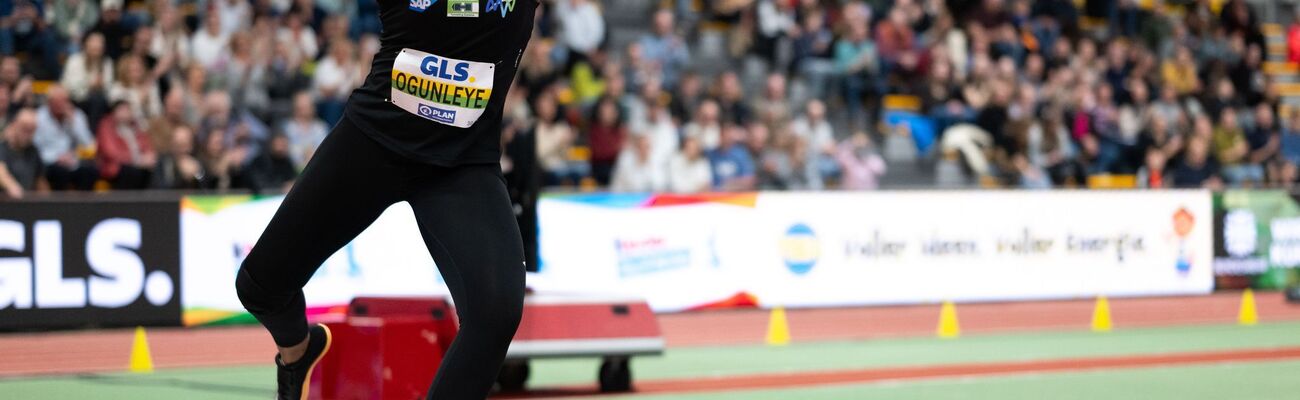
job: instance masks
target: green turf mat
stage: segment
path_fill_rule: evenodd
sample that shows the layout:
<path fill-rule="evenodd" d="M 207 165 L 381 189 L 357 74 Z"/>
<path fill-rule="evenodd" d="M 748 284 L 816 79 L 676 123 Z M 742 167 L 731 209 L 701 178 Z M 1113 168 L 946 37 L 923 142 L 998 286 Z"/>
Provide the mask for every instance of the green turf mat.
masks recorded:
<path fill-rule="evenodd" d="M 1206 351 L 1287 346 L 1300 346 L 1300 321 L 1244 327 L 1226 325 L 1120 329 L 1110 333 L 1068 332 L 980 335 L 951 340 L 928 338 L 890 339 L 870 341 L 799 343 L 784 347 L 746 346 L 684 348 L 670 349 L 664 356 L 634 358 L 632 368 L 635 379 L 681 378 L 700 376 L 721 376 L 765 373 L 982 362 L 988 362 Z M 594 383 L 599 361 L 592 359 L 536 360 L 532 367 L 532 387 Z"/>
<path fill-rule="evenodd" d="M 726 399 L 769 400 L 785 399 L 814 400 L 866 399 L 879 400 L 1044 400 L 1216 400 L 1239 399 L 1264 400 L 1300 400 L 1300 361 L 1276 362 L 1234 363 L 1178 367 L 1016 375 L 988 377 L 890 382 L 860 385 L 847 385 L 765 390 L 723 392 L 707 394 L 682 394 L 629 397 L 638 400 L 722 400 Z"/>
<path fill-rule="evenodd" d="M 274 397 L 275 383 L 275 371 L 273 366 L 256 366 L 254 367 L 206 368 L 163 370 L 148 374 L 117 373 L 113 374 L 88 374 L 52 377 L 14 378 L 0 379 L 0 399 L 80 400 L 93 399 L 121 399 L 142 400 L 165 399 L 205 400 L 230 399 L 268 399 Z"/>

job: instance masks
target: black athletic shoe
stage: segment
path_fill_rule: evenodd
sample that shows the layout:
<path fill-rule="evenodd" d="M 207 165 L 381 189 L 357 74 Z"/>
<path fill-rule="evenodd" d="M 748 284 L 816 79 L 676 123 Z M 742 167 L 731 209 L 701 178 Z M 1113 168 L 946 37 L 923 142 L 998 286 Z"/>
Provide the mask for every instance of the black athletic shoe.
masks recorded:
<path fill-rule="evenodd" d="M 310 328 L 309 342 L 305 353 L 300 359 L 289 365 L 284 365 L 277 354 L 275 360 L 277 367 L 277 400 L 308 400 L 310 389 L 310 381 L 313 369 L 330 349 L 332 339 L 330 331 L 325 325 L 317 324 Z"/>

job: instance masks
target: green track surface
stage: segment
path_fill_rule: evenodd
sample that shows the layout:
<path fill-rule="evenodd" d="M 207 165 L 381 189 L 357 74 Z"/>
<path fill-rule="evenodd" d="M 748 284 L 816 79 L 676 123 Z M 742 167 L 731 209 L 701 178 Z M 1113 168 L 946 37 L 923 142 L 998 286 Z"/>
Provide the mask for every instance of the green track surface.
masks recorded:
<path fill-rule="evenodd" d="M 635 379 L 653 379 L 732 376 L 761 373 L 810 371 L 1134 355 L 1300 346 L 1300 321 L 1245 327 L 1226 325 L 1132 329 L 1103 334 L 1083 332 L 1058 332 L 969 336 L 954 340 L 922 338 L 843 342 L 798 343 L 783 347 L 743 346 L 674 348 L 664 356 L 633 359 Z M 1148 399 L 1300 399 L 1300 362 L 1259 362 L 1101 371 L 1034 374 L 994 377 L 926 380 L 692 395 L 640 396 L 635 398 L 744 399 L 856 399 Z M 243 399 L 270 398 L 275 374 L 269 365 L 244 367 L 163 370 L 152 374 L 104 374 L 0 379 L 0 399 Z M 597 360 L 535 360 L 531 385 L 535 387 L 594 384 Z"/>

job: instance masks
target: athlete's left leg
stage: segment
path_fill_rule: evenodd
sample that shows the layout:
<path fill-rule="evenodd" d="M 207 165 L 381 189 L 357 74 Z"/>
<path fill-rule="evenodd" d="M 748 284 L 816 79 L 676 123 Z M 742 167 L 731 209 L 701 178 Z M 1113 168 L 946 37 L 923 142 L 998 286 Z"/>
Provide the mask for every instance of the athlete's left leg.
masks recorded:
<path fill-rule="evenodd" d="M 522 241 L 499 165 L 474 165 L 449 168 L 436 168 L 427 176 L 415 181 L 407 198 L 414 211 L 420 231 L 452 295 L 460 322 L 460 330 L 444 358 L 429 392 L 429 399 L 484 399 L 491 389 L 520 320 L 522 309 L 525 269 Z"/>

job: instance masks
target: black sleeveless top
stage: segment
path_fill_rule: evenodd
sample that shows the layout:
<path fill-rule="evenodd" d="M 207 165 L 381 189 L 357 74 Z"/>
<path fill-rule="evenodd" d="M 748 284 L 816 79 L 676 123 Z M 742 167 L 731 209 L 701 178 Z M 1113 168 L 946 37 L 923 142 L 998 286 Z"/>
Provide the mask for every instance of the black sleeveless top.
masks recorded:
<path fill-rule="evenodd" d="M 368 135 L 386 147 L 412 160 L 445 166 L 498 162 L 500 158 L 500 137 L 504 102 L 532 31 L 537 0 L 378 0 L 382 26 L 380 51 L 375 55 L 367 80 L 350 95 L 345 116 Z"/>

